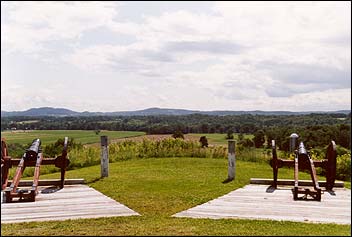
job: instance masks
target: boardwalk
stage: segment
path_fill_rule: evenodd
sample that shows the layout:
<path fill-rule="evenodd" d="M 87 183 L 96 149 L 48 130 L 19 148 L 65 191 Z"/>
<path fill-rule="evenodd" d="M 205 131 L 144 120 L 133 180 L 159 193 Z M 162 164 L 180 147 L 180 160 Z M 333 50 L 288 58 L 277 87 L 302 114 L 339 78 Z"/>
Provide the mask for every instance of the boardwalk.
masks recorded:
<path fill-rule="evenodd" d="M 255 185 L 251 184 L 236 190 L 216 199 L 184 211 L 175 214 L 174 217 L 207 218 L 217 219 L 224 218 L 264 219 L 306 222 L 325 223 L 351 224 L 351 190 L 343 188 L 334 188 L 335 193 L 324 192 L 321 202 L 313 201 L 294 201 L 292 196 L 291 187 L 280 187 L 276 190 L 269 189 L 267 185 Z"/>
<path fill-rule="evenodd" d="M 8 223 L 34 221 L 65 220 L 68 219 L 106 217 L 139 215 L 139 214 L 125 206 L 106 196 L 92 188 L 85 185 L 65 185 L 64 189 L 50 193 L 50 189 L 43 189 L 36 197 L 36 202 L 1 203 L 1 223 Z"/>

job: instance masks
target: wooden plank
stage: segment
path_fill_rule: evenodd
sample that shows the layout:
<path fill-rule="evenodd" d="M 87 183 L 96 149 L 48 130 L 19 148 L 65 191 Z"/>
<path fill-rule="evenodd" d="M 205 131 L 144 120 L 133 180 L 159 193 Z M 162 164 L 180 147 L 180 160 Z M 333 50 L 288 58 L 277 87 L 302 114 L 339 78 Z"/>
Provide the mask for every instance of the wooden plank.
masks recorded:
<path fill-rule="evenodd" d="M 207 218 L 209 214 L 210 215 L 215 215 L 227 217 L 236 216 L 251 216 L 252 218 L 256 218 L 260 216 L 276 216 L 286 220 L 293 219 L 297 217 L 302 217 L 312 219 L 312 220 L 322 218 L 327 218 L 331 219 L 338 221 L 340 224 L 343 220 L 345 224 L 348 224 L 347 220 L 348 216 L 349 215 L 333 215 L 328 217 L 325 215 L 321 215 L 321 213 L 315 214 L 316 215 L 309 213 L 305 214 L 299 213 L 288 213 L 284 215 L 281 214 L 277 212 L 266 212 L 258 211 L 253 213 L 249 212 L 246 210 L 239 210 L 236 212 L 225 211 L 221 212 L 217 212 L 212 209 L 198 209 L 190 212 L 188 213 L 193 214 L 199 214 L 197 215 L 203 214 L 203 217 Z"/>
<path fill-rule="evenodd" d="M 223 214 L 208 212 L 210 213 L 200 213 L 194 212 L 191 214 L 185 214 L 174 217 L 177 217 L 199 218 L 222 219 L 252 219 L 256 220 L 260 219 L 265 220 L 288 221 L 302 222 L 321 223 L 331 223 L 331 222 L 330 218 L 326 217 L 317 217 L 313 220 L 304 216 L 294 216 L 290 217 L 273 215 L 259 215 L 253 216 L 249 214 L 237 215 L 228 216 Z M 346 224 L 345 220 L 336 219 L 333 223 L 342 224 Z"/>
<path fill-rule="evenodd" d="M 116 205 L 112 206 L 105 204 L 107 203 L 102 203 L 96 204 L 98 203 L 92 203 L 94 204 L 77 205 L 71 205 L 65 206 L 65 209 L 68 208 L 72 211 L 85 210 L 87 209 L 92 210 L 98 209 L 99 210 L 121 210 L 126 208 L 122 205 Z M 60 206 L 58 205 L 56 206 L 44 206 L 36 207 L 35 209 L 27 208 L 6 209 L 2 210 L 3 212 L 4 210 L 4 214 L 16 214 L 16 215 L 21 213 L 24 214 L 28 213 L 31 214 L 36 213 L 53 212 L 53 211 L 57 212 L 57 211 Z"/>
<path fill-rule="evenodd" d="M 95 190 L 85 185 L 68 185 L 54 193 L 45 194 L 41 193 L 38 194 L 35 202 L 24 202 L 2 203 L 1 206 L 1 223 L 11 223 L 29 221 L 65 220 L 68 219 L 105 217 L 116 216 L 124 216 L 139 215 L 138 213 Z"/>
<path fill-rule="evenodd" d="M 289 201 L 293 199 L 292 195 L 288 195 L 291 193 L 287 192 L 282 192 L 282 194 L 268 193 L 266 194 L 268 195 L 263 194 L 263 197 L 262 195 L 261 199 L 266 199 L 271 198 L 269 199 L 285 200 Z M 258 192 L 253 193 L 249 192 L 247 193 L 240 193 L 224 196 L 222 197 L 225 198 L 230 199 L 234 197 L 244 199 L 249 199 L 249 200 L 253 199 L 255 200 L 260 199 L 260 197 L 256 197 L 255 195 L 260 194 L 258 195 L 262 194 Z M 336 196 L 325 193 L 324 193 L 326 201 L 332 201 L 339 200 L 344 201 L 342 200 L 349 201 L 344 199 L 344 198 L 348 198 L 352 196 L 350 196 L 338 193 L 339 196 L 337 198 Z M 277 191 L 275 192 L 279 192 L 281 191 Z M 311 205 L 314 205 L 315 201 L 314 203 Z"/>
<path fill-rule="evenodd" d="M 91 218 L 99 217 L 103 217 L 124 216 L 131 216 L 136 215 L 130 212 L 106 212 L 86 211 L 83 211 L 79 212 L 64 212 L 55 214 L 55 215 L 51 213 L 37 215 L 19 216 L 15 216 L 12 218 L 7 218 L 5 217 L 1 219 L 1 223 L 9 223 L 22 222 L 26 222 L 29 220 L 36 221 L 40 221 L 44 218 L 48 220 L 57 220 L 76 219 L 85 218 L 87 215 L 93 217 Z"/>
<path fill-rule="evenodd" d="M 327 223 L 351 224 L 351 191 L 344 188 L 336 188 L 334 193 L 325 192 L 322 196 L 321 202 L 313 201 L 293 200 L 291 189 L 275 189 L 274 192 L 267 192 L 267 187 L 262 185 L 255 185 L 251 184 L 239 189 L 218 198 L 192 208 L 182 212 L 176 213 L 174 217 L 210 218 L 229 218 L 264 219 L 312 222 Z"/>
<path fill-rule="evenodd" d="M 271 185 L 273 182 L 273 180 L 271 179 L 251 178 L 250 180 L 250 184 L 256 184 Z M 284 179 L 278 179 L 277 181 L 277 185 L 294 185 L 294 180 Z M 313 182 L 310 180 L 299 180 L 299 186 L 313 186 Z M 335 181 L 334 187 L 344 187 L 344 182 L 340 181 Z M 322 187 L 326 187 L 326 181 L 318 181 L 319 186 Z"/>
<path fill-rule="evenodd" d="M 232 206 L 230 207 L 241 205 L 254 205 L 252 206 L 258 205 L 261 207 L 267 207 L 265 208 L 272 207 L 273 205 L 273 200 L 262 200 L 258 203 L 258 199 L 249 201 L 247 200 L 237 199 L 225 200 L 221 199 L 217 199 L 215 200 L 207 203 L 205 204 L 211 205 L 228 206 L 226 207 Z M 296 208 L 300 210 L 302 210 L 299 208 L 305 208 L 308 206 L 303 202 L 305 201 L 299 201 L 293 204 L 291 202 L 283 203 L 282 202 L 278 208 L 288 209 L 286 208 Z M 345 209 L 349 202 L 345 202 L 341 203 L 337 201 L 333 203 L 330 202 L 329 204 L 333 204 L 333 206 L 326 206 L 325 205 L 324 210 L 331 209 Z M 310 209 L 321 209 L 321 204 L 317 202 L 312 202 L 310 206 Z"/>
<path fill-rule="evenodd" d="M 59 179 L 46 179 L 42 180 L 39 180 L 38 185 L 41 186 L 59 185 L 60 185 L 61 180 Z M 86 184 L 84 179 L 65 179 L 65 185 Z M 25 187 L 28 186 L 32 186 L 33 182 L 33 180 L 22 180 L 19 182 L 19 186 Z M 9 180 L 8 182 L 8 186 L 11 185 L 12 181 Z"/>
<path fill-rule="evenodd" d="M 107 217 L 107 215 L 105 214 L 96 213 L 94 214 L 86 214 L 82 216 L 76 217 L 78 216 L 72 216 L 66 215 L 68 216 L 52 217 L 47 217 L 33 218 L 29 218 L 21 220 L 17 219 L 18 220 L 2 220 L 1 223 L 15 223 L 22 222 L 41 221 L 59 221 L 73 219 L 78 219 L 96 218 Z M 118 217 L 119 216 L 130 216 L 133 214 L 126 214 L 123 213 L 119 214 L 115 214 L 114 216 Z"/>
<path fill-rule="evenodd" d="M 63 200 L 57 200 L 59 201 L 53 200 L 48 200 L 50 201 L 45 200 L 33 202 L 29 205 L 28 202 L 19 202 L 7 203 L 1 206 L 3 211 L 4 210 L 8 209 L 25 208 L 34 208 L 50 206 L 52 207 L 59 206 L 74 205 L 78 205 L 81 203 L 85 205 L 92 204 L 102 204 L 100 203 L 107 204 L 115 204 L 116 202 L 117 201 L 108 200 L 103 197 L 97 197 L 95 198 L 87 199 L 83 199 Z M 39 204 L 37 203 L 40 202 Z"/>
<path fill-rule="evenodd" d="M 276 215 L 293 216 L 299 215 L 306 216 L 323 216 L 326 214 L 325 209 L 309 209 L 309 212 L 302 211 L 302 209 L 289 209 L 282 207 L 274 209 L 267 209 L 271 207 L 267 206 L 255 205 L 254 207 L 252 204 L 250 208 L 239 203 L 239 205 L 230 206 L 214 205 L 205 205 L 194 209 L 189 211 L 204 212 L 221 213 L 225 213 L 229 215 L 236 215 L 246 213 L 250 213 L 251 215 L 266 214 Z M 329 218 L 340 217 L 347 217 L 351 215 L 348 213 L 348 209 L 341 209 L 336 212 L 329 213 Z M 329 211 L 329 209 L 326 210 Z"/>
<path fill-rule="evenodd" d="M 40 207 L 50 207 L 55 208 L 61 205 L 65 205 L 65 207 L 69 208 L 70 206 L 83 205 L 98 205 L 102 204 L 107 205 L 114 204 L 114 202 L 104 200 L 104 199 L 97 200 L 93 199 L 88 199 L 90 200 L 81 200 L 83 201 L 78 200 L 70 202 L 60 201 L 62 202 L 53 201 L 47 202 L 43 201 L 38 205 L 30 205 L 32 206 L 25 205 L 21 205 L 17 203 L 13 203 L 6 205 L 2 205 L 2 210 L 13 209 L 21 209 L 25 210 L 26 209 L 31 210 L 34 208 L 36 209 Z"/>
<path fill-rule="evenodd" d="M 70 210 L 69 212 L 62 210 L 64 211 L 55 211 L 43 212 L 37 213 L 39 212 L 29 213 L 15 213 L 11 215 L 5 213 L 4 217 L 0 220 L 15 219 L 15 220 L 31 218 L 49 217 L 70 216 L 75 216 L 79 218 L 80 216 L 88 214 L 96 214 L 98 213 L 103 214 L 103 213 L 108 215 L 106 216 L 115 216 L 115 214 L 120 214 L 127 215 L 129 214 L 134 215 L 133 213 L 127 210 L 121 209 L 113 209 L 115 208 L 108 209 L 94 208 L 90 208 L 92 209 L 81 210 L 83 209 L 77 210 Z"/>

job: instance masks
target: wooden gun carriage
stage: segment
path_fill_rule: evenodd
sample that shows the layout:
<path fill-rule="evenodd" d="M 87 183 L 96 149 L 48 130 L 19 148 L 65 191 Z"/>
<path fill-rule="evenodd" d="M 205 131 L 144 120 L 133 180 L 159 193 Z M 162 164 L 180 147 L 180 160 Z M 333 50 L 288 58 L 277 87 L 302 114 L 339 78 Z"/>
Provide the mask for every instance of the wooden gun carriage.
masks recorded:
<path fill-rule="evenodd" d="M 300 142 L 298 149 L 294 149 L 295 160 L 281 159 L 277 157 L 275 141 L 272 139 L 272 158 L 270 164 L 273 169 L 273 182 L 272 187 L 276 189 L 277 187 L 277 183 L 278 169 L 282 167 L 294 167 L 294 188 L 292 189 L 293 193 L 294 200 L 308 199 L 308 195 L 312 197 L 315 201 L 321 201 L 321 188 L 319 185 L 316 173 L 316 167 L 320 167 L 325 170 L 326 180 L 324 185 L 327 191 L 332 191 L 335 182 L 336 176 L 336 160 L 337 156 L 336 149 L 336 144 L 332 140 L 327 149 L 326 155 L 326 159 L 320 160 L 313 160 L 310 155 L 309 151 L 305 149 L 303 142 Z M 298 176 L 300 170 L 306 170 L 310 171 L 310 173 L 314 189 L 303 188 L 299 187 L 299 183 Z M 304 196 L 299 197 L 298 194 L 304 194 Z"/>
<path fill-rule="evenodd" d="M 20 159 L 15 159 L 9 156 L 8 151 L 7 145 L 4 138 L 1 141 L 1 189 L 4 193 L 5 202 L 13 202 L 13 200 L 18 198 L 18 201 L 27 201 L 34 202 L 36 196 L 38 192 L 38 185 L 41 165 L 54 165 L 61 169 L 61 177 L 59 185 L 61 189 L 64 187 L 65 173 L 70 161 L 67 157 L 68 137 L 65 137 L 64 142 L 64 146 L 61 155 L 54 158 L 44 158 L 42 152 L 41 147 L 41 143 L 40 139 L 34 139 L 30 147 L 26 151 Z M 30 189 L 19 189 L 20 180 L 26 167 L 34 167 L 34 174 L 32 186 Z M 10 186 L 8 186 L 9 169 L 17 165 L 17 168 Z"/>

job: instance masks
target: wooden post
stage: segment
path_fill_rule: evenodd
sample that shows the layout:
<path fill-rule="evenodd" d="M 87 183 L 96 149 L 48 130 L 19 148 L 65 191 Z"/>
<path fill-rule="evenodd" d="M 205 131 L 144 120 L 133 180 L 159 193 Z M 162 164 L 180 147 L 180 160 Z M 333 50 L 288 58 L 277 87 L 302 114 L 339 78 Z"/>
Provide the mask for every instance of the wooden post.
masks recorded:
<path fill-rule="evenodd" d="M 228 180 L 234 180 L 235 176 L 236 163 L 235 154 L 235 141 L 233 140 L 229 140 L 228 143 Z"/>
<path fill-rule="evenodd" d="M 294 152 L 296 148 L 297 144 L 298 137 L 299 137 L 296 133 L 292 133 L 290 136 L 289 145 L 290 152 Z"/>
<path fill-rule="evenodd" d="M 276 189 L 277 188 L 277 184 L 278 168 L 278 160 L 276 150 L 275 140 L 272 140 L 272 156 L 271 165 L 273 169 L 273 182 L 272 187 Z"/>
<path fill-rule="evenodd" d="M 108 149 L 108 137 L 106 136 L 101 136 L 101 177 L 108 177 L 109 170 L 109 166 Z"/>

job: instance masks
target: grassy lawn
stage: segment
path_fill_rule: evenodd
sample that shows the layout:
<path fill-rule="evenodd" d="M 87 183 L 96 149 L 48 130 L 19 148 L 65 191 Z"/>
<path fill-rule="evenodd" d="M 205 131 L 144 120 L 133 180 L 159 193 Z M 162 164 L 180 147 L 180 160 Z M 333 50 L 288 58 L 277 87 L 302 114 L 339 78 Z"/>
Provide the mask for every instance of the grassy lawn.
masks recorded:
<path fill-rule="evenodd" d="M 16 224 L 2 224 L 1 235 L 137 235 L 242 235 L 251 236 L 256 235 L 260 236 L 267 235 L 300 235 L 304 236 L 311 235 L 315 236 L 320 235 L 351 235 L 351 225 L 317 224 L 281 221 L 248 220 L 234 219 L 221 219 L 217 220 L 207 219 L 175 218 L 170 216 L 176 213 L 185 210 L 223 195 L 249 183 L 250 178 L 272 178 L 272 170 L 269 165 L 251 162 L 237 161 L 236 177 L 235 181 L 225 184 L 221 183 L 227 176 L 227 159 L 191 158 L 152 158 L 148 159 L 139 159 L 110 163 L 110 174 L 108 178 L 100 179 L 100 166 L 94 166 L 76 170 L 68 171 L 66 178 L 84 178 L 90 186 L 141 214 L 137 217 L 119 217 L 43 222 L 35 222 Z M 279 173 L 279 178 L 293 178 L 293 169 L 280 168 Z M 58 178 L 59 174 L 42 175 L 40 179 L 53 178 Z M 301 173 L 299 179 L 310 179 L 309 174 Z M 325 180 L 322 176 L 318 180 Z"/>
<path fill-rule="evenodd" d="M 97 135 L 94 131 L 80 130 L 31 130 L 26 132 L 22 131 L 18 131 L 14 132 L 9 131 L 1 132 L 1 137 L 6 139 L 7 144 L 14 143 L 27 144 L 33 141 L 33 139 L 38 138 L 42 140 L 42 144 L 54 143 L 57 139 L 61 138 L 63 139 L 66 135 L 70 138 L 74 138 L 75 141 L 84 144 L 96 143 L 100 143 L 100 136 L 107 136 L 111 139 L 130 137 L 140 136 L 145 134 L 144 132 L 126 131 L 102 131 Z"/>

